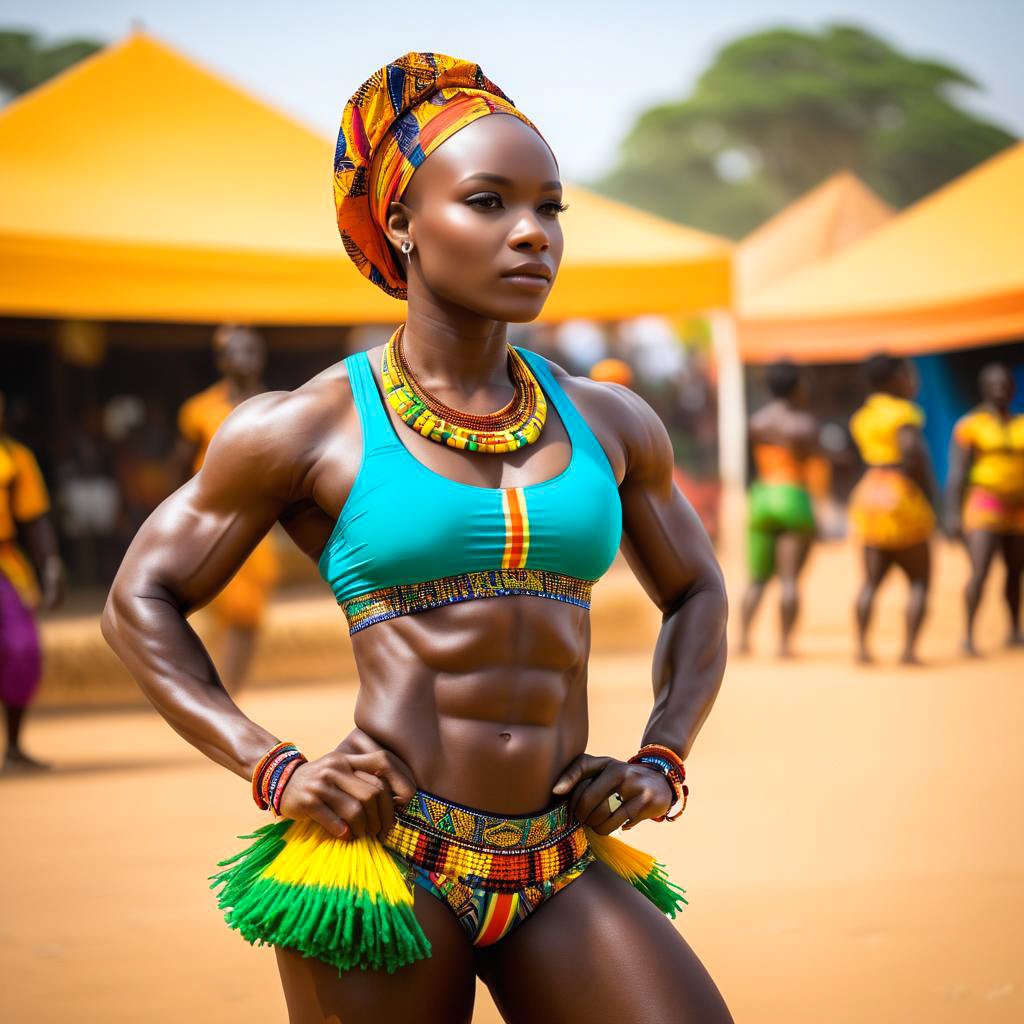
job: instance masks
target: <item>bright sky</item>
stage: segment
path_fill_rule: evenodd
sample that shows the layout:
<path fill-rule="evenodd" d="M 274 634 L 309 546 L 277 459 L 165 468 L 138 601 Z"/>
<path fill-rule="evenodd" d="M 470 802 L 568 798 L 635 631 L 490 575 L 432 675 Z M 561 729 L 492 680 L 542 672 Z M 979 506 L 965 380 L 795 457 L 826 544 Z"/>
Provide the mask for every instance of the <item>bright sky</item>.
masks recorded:
<path fill-rule="evenodd" d="M 908 53 L 949 61 L 973 75 L 985 91 L 969 100 L 971 107 L 1024 135 L 1024 64 L 1019 55 L 1024 33 L 1024 2 L 1013 0 L 733 0 L 712 3 L 705 0 L 515 0 L 511 3 L 458 0 L 247 0 L 0 0 L 0 26 L 30 28 L 52 38 L 77 34 L 112 40 L 122 37 L 137 20 L 147 31 L 334 138 L 345 100 L 369 73 L 405 51 L 428 49 L 474 59 L 538 125 L 555 149 L 567 179 L 585 180 L 607 169 L 635 114 L 651 102 L 685 94 L 720 44 L 746 32 L 781 24 L 811 28 L 830 22 L 857 23 L 883 36 Z"/>

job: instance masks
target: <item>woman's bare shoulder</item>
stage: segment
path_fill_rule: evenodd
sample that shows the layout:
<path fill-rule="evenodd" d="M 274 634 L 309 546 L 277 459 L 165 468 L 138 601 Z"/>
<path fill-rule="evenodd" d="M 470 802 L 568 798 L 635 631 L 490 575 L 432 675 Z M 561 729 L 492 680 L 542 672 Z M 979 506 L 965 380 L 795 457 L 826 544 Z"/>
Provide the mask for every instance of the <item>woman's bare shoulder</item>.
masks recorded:
<path fill-rule="evenodd" d="M 225 457 L 231 461 L 250 464 L 255 461 L 271 476 L 278 470 L 291 474 L 317 459 L 325 439 L 341 429 L 354 417 L 354 402 L 345 365 L 339 361 L 293 390 L 263 392 L 239 404 L 224 421 L 211 443 L 207 459 L 221 462 Z"/>
<path fill-rule="evenodd" d="M 619 478 L 635 474 L 662 477 L 671 473 L 672 451 L 667 431 L 659 416 L 646 400 L 630 388 L 615 382 L 594 381 L 588 377 L 573 375 L 551 360 L 546 360 L 552 374 L 598 438 Z"/>

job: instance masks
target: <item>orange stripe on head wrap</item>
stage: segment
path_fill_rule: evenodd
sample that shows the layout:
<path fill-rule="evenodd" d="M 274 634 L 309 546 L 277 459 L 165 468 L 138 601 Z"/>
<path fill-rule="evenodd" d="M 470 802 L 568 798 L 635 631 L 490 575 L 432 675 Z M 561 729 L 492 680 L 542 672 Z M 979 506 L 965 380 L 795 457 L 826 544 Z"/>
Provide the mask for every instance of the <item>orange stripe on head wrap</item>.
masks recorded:
<path fill-rule="evenodd" d="M 388 294 L 403 299 L 407 297 L 405 277 L 383 229 L 390 203 L 400 199 L 417 167 L 441 144 L 466 125 L 488 114 L 507 113 L 538 131 L 476 64 L 439 54 L 409 53 L 376 72 L 356 92 L 345 107 L 334 163 L 334 192 L 338 226 L 346 251 L 362 274 Z"/>

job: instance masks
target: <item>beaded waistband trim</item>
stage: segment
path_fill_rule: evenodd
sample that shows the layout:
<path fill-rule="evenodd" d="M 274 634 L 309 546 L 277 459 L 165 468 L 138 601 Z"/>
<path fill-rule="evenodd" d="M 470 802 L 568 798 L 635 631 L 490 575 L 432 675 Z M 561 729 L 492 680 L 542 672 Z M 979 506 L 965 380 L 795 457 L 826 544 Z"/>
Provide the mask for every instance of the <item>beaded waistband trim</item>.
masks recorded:
<path fill-rule="evenodd" d="M 590 607 L 593 582 L 545 570 L 511 568 L 470 572 L 419 583 L 401 584 L 376 590 L 340 603 L 348 621 L 350 634 L 381 621 L 454 603 L 481 598 L 522 595 L 553 599 L 586 608 Z"/>
<path fill-rule="evenodd" d="M 383 839 L 384 845 L 413 863 L 430 871 L 459 878 L 466 884 L 497 892 L 513 892 L 551 879 L 567 870 L 588 853 L 589 845 L 582 825 L 568 817 L 567 802 L 539 815 L 502 817 L 484 814 L 420 791 L 406 807 L 396 810 L 396 822 Z"/>

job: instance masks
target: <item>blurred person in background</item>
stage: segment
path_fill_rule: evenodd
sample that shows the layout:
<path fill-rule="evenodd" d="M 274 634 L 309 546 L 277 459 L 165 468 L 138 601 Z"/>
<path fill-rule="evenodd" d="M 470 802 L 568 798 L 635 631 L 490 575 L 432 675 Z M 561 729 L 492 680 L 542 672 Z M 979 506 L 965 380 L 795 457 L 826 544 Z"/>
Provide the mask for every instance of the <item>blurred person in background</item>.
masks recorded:
<path fill-rule="evenodd" d="M 799 612 L 798 577 L 806 562 L 817 530 L 811 495 L 827 492 L 828 464 L 819 452 L 819 422 L 805 407 L 804 379 L 797 366 L 785 359 L 767 367 L 764 378 L 772 400 L 751 417 L 749 429 L 750 450 L 756 475 L 749 492 L 747 556 L 750 581 L 742 601 L 740 651 L 750 653 L 750 628 L 768 582 L 777 575 L 780 583 L 780 632 L 778 655 L 787 658 L 791 652 L 791 634 Z"/>
<path fill-rule="evenodd" d="M 592 380 L 605 383 L 614 383 L 631 390 L 633 383 L 633 374 L 629 364 L 619 358 L 607 358 L 599 361 L 590 369 L 590 376 Z"/>
<path fill-rule="evenodd" d="M 977 654 L 974 642 L 974 622 L 986 580 L 996 553 L 1001 552 L 1006 569 L 1005 598 L 1010 617 L 1010 646 L 1024 645 L 1021 623 L 1021 577 L 1024 570 L 1024 415 L 1011 413 L 1015 383 L 1007 365 L 993 362 L 982 369 L 977 380 L 982 402 L 955 424 L 950 451 L 950 468 L 947 483 L 947 504 L 951 535 L 963 538 L 970 560 L 971 574 L 965 590 L 966 620 L 964 651 L 973 656 Z"/>
<path fill-rule="evenodd" d="M 726 658 L 724 584 L 706 534 L 672 480 L 672 450 L 664 425 L 635 393 L 579 377 L 508 341 L 508 324 L 534 321 L 548 296 L 563 254 L 559 167 L 542 135 L 474 63 L 434 53 L 409 53 L 371 75 L 346 105 L 335 159 L 334 196 L 345 251 L 370 283 L 407 302 L 406 320 L 382 346 L 354 354 L 294 390 L 260 395 L 233 411 L 213 440 L 200 472 L 149 516 L 125 557 L 103 614 L 103 633 L 170 724 L 203 753 L 244 779 L 260 809 L 279 813 L 216 878 L 227 920 L 251 942 L 273 943 L 291 1021 L 406 1021 L 469 1024 L 479 976 L 508 1022 L 685 1021 L 722 1024 L 732 1019 L 712 979 L 668 918 L 683 898 L 654 858 L 611 836 L 619 827 L 678 818 L 686 803 L 684 762 L 720 688 Z M 277 520 L 316 563 L 346 616 L 359 675 L 354 731 L 313 761 L 240 712 L 185 617 L 222 586 Z M 587 751 L 591 589 L 621 550 L 661 615 L 653 657 L 654 698 L 640 749 L 627 759 Z"/>
<path fill-rule="evenodd" d="M 87 426 L 70 436 L 65 456 L 58 461 L 55 472 L 55 504 L 62 536 L 65 540 L 71 580 L 80 585 L 102 580 L 106 584 L 112 579 L 122 552 L 118 543 L 117 530 L 121 512 L 121 495 L 109 463 L 110 450 L 105 438 Z M 85 423 L 94 423 L 97 417 L 90 412 Z"/>
<path fill-rule="evenodd" d="M 864 549 L 865 580 L 855 603 L 859 662 L 868 663 L 872 660 L 866 640 L 878 587 L 893 566 L 898 566 L 909 580 L 905 640 L 901 661 L 905 664 L 917 664 L 916 643 L 926 613 L 931 567 L 929 539 L 935 527 L 938 496 L 930 456 L 923 438 L 924 411 L 913 402 L 918 386 L 915 370 L 908 360 L 878 353 L 867 360 L 864 370 L 872 393 L 851 419 L 850 430 L 867 470 L 851 494 L 850 515 L 853 530 Z"/>
<path fill-rule="evenodd" d="M 55 532 L 49 518 L 49 497 L 38 463 L 30 450 L 6 434 L 4 426 L 5 399 L 0 392 L 0 701 L 3 705 L 6 724 L 6 745 L 3 767 L 5 772 L 42 770 L 49 766 L 29 756 L 20 745 L 24 715 L 38 688 L 42 670 L 40 637 L 33 613 L 37 608 L 51 609 L 57 606 L 64 594 L 64 571 L 59 557 Z M 20 534 L 31 559 L 31 563 L 17 542 Z"/>
<path fill-rule="evenodd" d="M 217 367 L 222 379 L 182 404 L 178 417 L 180 437 L 172 456 L 174 473 L 179 485 L 201 469 L 214 433 L 237 406 L 266 390 L 263 378 L 266 362 L 266 344 L 255 330 L 235 325 L 223 325 L 214 333 L 213 346 Z M 222 681 L 229 694 L 239 692 L 248 675 L 268 600 L 279 575 L 279 566 L 272 539 L 269 535 L 262 538 L 245 562 L 208 606 L 217 624 L 220 636 L 218 664 Z"/>

